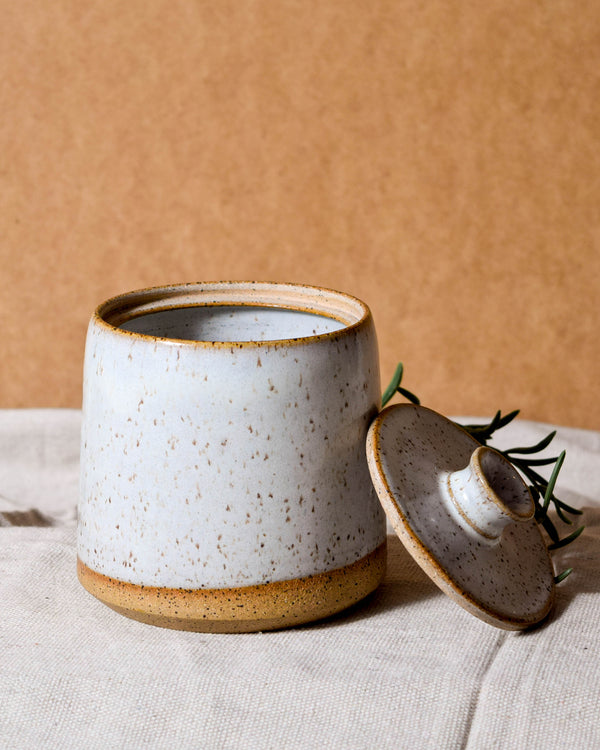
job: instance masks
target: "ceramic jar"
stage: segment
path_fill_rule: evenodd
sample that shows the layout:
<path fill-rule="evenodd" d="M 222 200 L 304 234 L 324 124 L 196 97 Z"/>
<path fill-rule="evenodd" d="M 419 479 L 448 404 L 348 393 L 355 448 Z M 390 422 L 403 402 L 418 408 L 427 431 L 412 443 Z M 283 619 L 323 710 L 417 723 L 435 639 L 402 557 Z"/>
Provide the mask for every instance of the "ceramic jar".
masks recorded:
<path fill-rule="evenodd" d="M 99 306 L 90 322 L 85 355 L 80 498 L 78 528 L 78 575 L 83 585 L 103 602 L 126 615 L 149 623 L 182 629 L 233 632 L 285 627 L 330 615 L 360 600 L 378 586 L 385 568 L 385 518 L 370 479 L 365 452 L 367 429 L 378 412 L 380 389 L 376 335 L 370 311 L 361 301 L 341 293 L 300 285 L 234 282 L 182 285 L 140 291 L 114 298 Z"/>

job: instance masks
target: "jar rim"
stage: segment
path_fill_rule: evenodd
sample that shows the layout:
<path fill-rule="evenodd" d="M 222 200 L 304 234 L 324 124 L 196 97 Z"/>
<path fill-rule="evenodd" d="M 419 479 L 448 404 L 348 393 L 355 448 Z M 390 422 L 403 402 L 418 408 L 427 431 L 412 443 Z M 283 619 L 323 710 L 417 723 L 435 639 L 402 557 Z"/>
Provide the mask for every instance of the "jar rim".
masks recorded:
<path fill-rule="evenodd" d="M 191 347 L 217 348 L 222 347 L 250 348 L 309 343 L 322 340 L 335 340 L 371 320 L 371 312 L 366 304 L 352 295 L 323 287 L 296 283 L 249 281 L 211 281 L 150 287 L 132 291 L 107 299 L 96 308 L 91 321 L 117 335 Z M 186 308 L 218 307 L 222 306 L 268 308 L 312 314 L 337 321 L 342 326 L 333 330 L 293 338 L 279 337 L 274 339 L 213 341 L 161 336 L 129 330 L 121 327 L 126 323 L 142 316 Z"/>

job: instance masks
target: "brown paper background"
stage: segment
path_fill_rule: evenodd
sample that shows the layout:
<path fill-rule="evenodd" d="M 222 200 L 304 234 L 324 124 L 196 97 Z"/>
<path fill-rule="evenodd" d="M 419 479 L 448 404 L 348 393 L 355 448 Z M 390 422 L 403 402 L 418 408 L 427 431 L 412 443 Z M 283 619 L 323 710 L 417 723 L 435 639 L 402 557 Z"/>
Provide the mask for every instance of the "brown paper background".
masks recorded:
<path fill-rule="evenodd" d="M 524 417 L 598 429 L 600 424 L 598 323 L 600 306 L 600 6 L 595 0 L 538 2 L 299 0 L 41 2 L 0 0 L 0 194 L 1 332 L 0 406 L 79 406 L 85 328 L 92 309 L 104 298 L 134 288 L 171 282 L 222 279 L 288 280 L 339 288 L 361 297 L 372 307 L 379 335 L 383 382 L 401 358 L 406 364 L 405 385 L 419 393 L 424 403 L 447 413 L 490 414 L 496 409 L 521 408 Z"/>

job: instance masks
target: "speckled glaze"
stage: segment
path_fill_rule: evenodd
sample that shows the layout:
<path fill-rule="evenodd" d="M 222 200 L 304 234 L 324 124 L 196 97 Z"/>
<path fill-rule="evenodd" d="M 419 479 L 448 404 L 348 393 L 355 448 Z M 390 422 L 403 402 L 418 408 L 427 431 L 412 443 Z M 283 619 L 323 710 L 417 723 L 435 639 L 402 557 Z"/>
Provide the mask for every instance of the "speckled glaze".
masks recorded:
<path fill-rule="evenodd" d="M 374 421 L 368 433 L 367 450 L 372 478 L 382 504 L 399 537 L 415 559 L 441 589 L 464 608 L 484 621 L 504 629 L 522 629 L 542 621 L 550 611 L 554 596 L 554 570 L 543 537 L 534 518 L 534 504 L 528 489 L 512 465 L 496 451 L 482 446 L 464 430 L 438 413 L 424 407 L 404 404 L 386 408 Z"/>
<path fill-rule="evenodd" d="M 116 610 L 150 623 L 193 630 L 238 631 L 279 627 L 331 615 L 359 600 L 379 585 L 385 566 L 385 518 L 371 483 L 364 450 L 368 426 L 377 413 L 380 391 L 376 338 L 370 311 L 361 301 L 337 292 L 298 285 L 236 282 L 185 285 L 145 290 L 109 300 L 98 308 L 90 323 L 85 354 L 81 478 L 78 530 L 79 577 L 85 587 Z"/>

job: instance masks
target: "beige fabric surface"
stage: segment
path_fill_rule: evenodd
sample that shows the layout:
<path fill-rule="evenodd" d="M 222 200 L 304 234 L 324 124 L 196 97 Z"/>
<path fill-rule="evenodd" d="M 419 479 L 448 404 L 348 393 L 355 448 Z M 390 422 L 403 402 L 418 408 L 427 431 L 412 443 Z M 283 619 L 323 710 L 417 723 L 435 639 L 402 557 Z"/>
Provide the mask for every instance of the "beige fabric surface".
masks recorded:
<path fill-rule="evenodd" d="M 568 450 L 558 489 L 559 496 L 585 508 L 586 531 L 579 541 L 556 555 L 557 570 L 573 564 L 575 571 L 558 589 L 557 607 L 545 625 L 527 633 L 505 633 L 478 621 L 441 594 L 413 562 L 394 537 L 390 537 L 389 569 L 383 584 L 366 602 L 329 621 L 281 632 L 235 635 L 196 634 L 159 629 L 123 618 L 96 601 L 78 583 L 75 573 L 75 507 L 77 496 L 79 412 L 64 410 L 0 411 L 0 649 L 0 747 L 5 748 L 534 748 L 592 748 L 600 746 L 598 699 L 600 692 L 600 558 L 600 433 L 561 428 L 555 442 Z M 549 425 L 521 422 L 506 428 L 503 443 L 527 444 L 545 435 Z"/>

